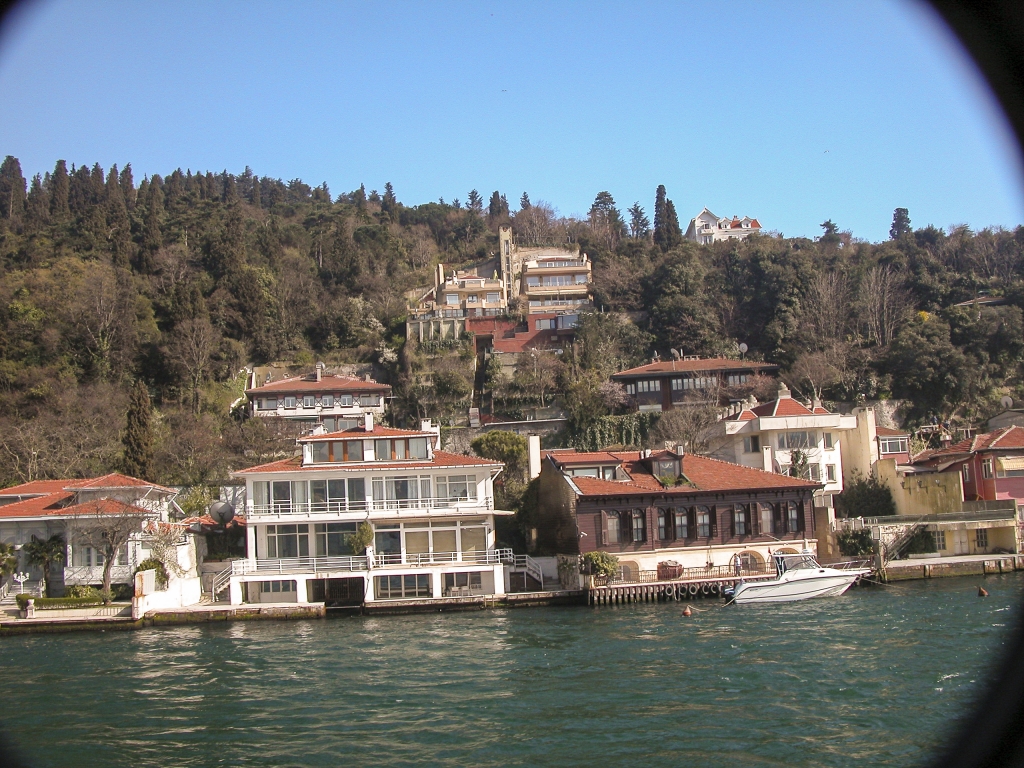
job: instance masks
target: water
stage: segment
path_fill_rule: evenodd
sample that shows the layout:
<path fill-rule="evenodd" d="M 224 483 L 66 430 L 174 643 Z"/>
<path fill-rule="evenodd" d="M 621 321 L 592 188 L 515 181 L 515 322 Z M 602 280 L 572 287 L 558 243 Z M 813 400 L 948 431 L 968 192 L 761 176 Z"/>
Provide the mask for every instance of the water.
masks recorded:
<path fill-rule="evenodd" d="M 921 764 L 977 696 L 1024 598 L 1024 573 L 983 579 L 991 597 L 976 597 L 978 578 L 909 582 L 890 588 L 861 588 L 839 598 L 771 606 L 724 607 L 713 601 L 695 602 L 698 612 L 687 620 L 675 604 L 563 609 L 546 608 L 300 622 L 260 622 L 0 639 L 0 682 L 3 724 L 35 766 L 332 766 L 346 765 L 515 766 L 637 765 L 656 766 L 907 766 Z"/>

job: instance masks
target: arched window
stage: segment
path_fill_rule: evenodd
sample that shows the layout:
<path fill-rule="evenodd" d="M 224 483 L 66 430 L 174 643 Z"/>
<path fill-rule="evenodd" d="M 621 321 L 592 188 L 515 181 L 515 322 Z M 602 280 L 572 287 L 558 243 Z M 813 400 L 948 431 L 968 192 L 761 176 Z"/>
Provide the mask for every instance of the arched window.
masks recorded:
<path fill-rule="evenodd" d="M 686 509 L 676 509 L 674 512 L 674 531 L 675 539 L 679 540 L 683 540 L 690 537 L 689 522 L 687 511 Z"/>
<path fill-rule="evenodd" d="M 706 506 L 698 506 L 696 515 L 697 519 L 697 537 L 711 537 L 711 510 Z"/>
<path fill-rule="evenodd" d="M 736 536 L 743 536 L 750 533 L 749 527 L 747 506 L 743 504 L 735 504 L 733 512 L 733 534 Z"/>
<path fill-rule="evenodd" d="M 765 502 L 760 502 L 758 506 L 760 513 L 760 529 L 762 533 L 772 534 L 777 532 L 774 525 L 774 508 L 772 504 Z"/>
<path fill-rule="evenodd" d="M 800 530 L 801 517 L 798 503 L 794 501 L 790 501 L 788 503 L 787 532 L 794 533 Z"/>
<path fill-rule="evenodd" d="M 605 513 L 605 520 L 606 544 L 619 544 L 621 540 L 620 523 L 619 513 L 616 511 L 610 511 Z"/>
<path fill-rule="evenodd" d="M 645 524 L 645 516 L 641 510 L 633 510 L 632 515 L 632 542 L 644 542 L 646 539 Z"/>

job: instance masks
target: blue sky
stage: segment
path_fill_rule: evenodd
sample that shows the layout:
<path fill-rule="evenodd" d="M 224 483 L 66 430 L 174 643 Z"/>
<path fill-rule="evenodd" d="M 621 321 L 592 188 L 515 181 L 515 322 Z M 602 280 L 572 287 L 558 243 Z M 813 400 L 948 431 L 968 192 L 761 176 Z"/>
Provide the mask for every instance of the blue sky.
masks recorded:
<path fill-rule="evenodd" d="M 1020 154 L 980 77 L 928 8 L 907 1 L 805 2 L 435 3 L 147 2 L 36 0 L 10 17 L 0 37 L 0 155 L 15 154 L 27 175 L 51 169 L 59 157 L 78 164 L 132 164 L 136 177 L 182 169 L 241 172 L 247 164 L 260 175 L 328 184 L 333 193 L 391 183 L 406 205 L 501 190 L 516 207 L 523 190 L 566 215 L 584 215 L 598 191 L 609 190 L 623 210 L 637 200 L 651 213 L 656 185 L 665 184 L 684 225 L 705 205 L 718 215 L 750 215 L 788 236 L 817 236 L 826 217 L 865 240 L 886 239 L 894 207 L 908 207 L 913 225 L 1015 226 L 1024 220 Z"/>

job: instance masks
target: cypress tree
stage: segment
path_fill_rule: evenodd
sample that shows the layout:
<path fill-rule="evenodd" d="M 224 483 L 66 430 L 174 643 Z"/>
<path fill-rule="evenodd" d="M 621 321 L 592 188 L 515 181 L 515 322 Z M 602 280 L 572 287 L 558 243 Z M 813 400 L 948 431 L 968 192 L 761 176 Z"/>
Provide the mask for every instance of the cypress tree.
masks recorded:
<path fill-rule="evenodd" d="M 37 173 L 33 178 L 26 202 L 26 222 L 35 227 L 44 226 L 49 220 L 49 199 L 45 183 Z"/>
<path fill-rule="evenodd" d="M 116 267 L 127 268 L 131 258 L 132 244 L 130 234 L 130 222 L 119 179 L 116 163 L 109 171 L 106 182 L 106 221 L 109 232 L 108 237 L 112 262 Z"/>
<path fill-rule="evenodd" d="M 58 222 L 64 221 L 69 217 L 70 213 L 68 204 L 70 184 L 65 160 L 58 160 L 53 173 L 50 178 L 49 192 L 51 217 Z"/>
<path fill-rule="evenodd" d="M 659 185 L 656 192 L 653 238 L 654 241 L 664 252 L 682 243 L 682 234 L 674 205 L 666 196 L 666 190 L 664 185 Z"/>
<path fill-rule="evenodd" d="M 119 182 L 126 207 L 130 211 L 134 210 L 136 202 L 136 190 L 134 184 L 131 165 L 129 162 L 120 174 L 119 178 Z"/>
<path fill-rule="evenodd" d="M 122 440 L 124 451 L 123 465 L 125 473 L 131 476 L 146 479 L 151 478 L 153 458 L 153 441 L 151 425 L 151 403 L 146 386 L 139 378 L 131 390 L 124 434 Z"/>
<path fill-rule="evenodd" d="M 251 189 L 251 194 L 250 203 L 256 208 L 261 208 L 260 183 L 259 177 L 254 177 Z"/>
<path fill-rule="evenodd" d="M 665 213 L 666 189 L 664 185 L 658 185 L 656 192 L 656 197 L 654 211 L 653 237 L 655 244 L 664 249 L 663 243 L 665 228 Z"/>
<path fill-rule="evenodd" d="M 682 241 L 682 233 L 674 204 L 671 200 L 666 198 L 665 207 L 666 250 L 670 249 L 679 245 Z"/>
<path fill-rule="evenodd" d="M 6 219 L 12 223 L 20 221 L 24 209 L 26 194 L 26 181 L 23 176 L 18 159 L 8 155 L 0 166 L 0 218 Z"/>

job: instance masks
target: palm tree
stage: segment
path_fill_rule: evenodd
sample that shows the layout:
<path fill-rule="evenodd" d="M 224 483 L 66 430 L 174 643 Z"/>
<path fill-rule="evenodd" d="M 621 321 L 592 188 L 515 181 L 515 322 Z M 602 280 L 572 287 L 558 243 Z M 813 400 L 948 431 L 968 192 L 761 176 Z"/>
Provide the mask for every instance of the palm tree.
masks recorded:
<path fill-rule="evenodd" d="M 46 597 L 50 597 L 50 573 L 52 566 L 63 563 L 66 551 L 65 540 L 61 534 L 55 534 L 44 540 L 33 535 L 30 542 L 21 547 L 27 553 L 29 565 L 39 565 L 43 571 Z"/>
<path fill-rule="evenodd" d="M 17 570 L 18 564 L 15 547 L 12 545 L 0 542 L 0 583 L 3 578 L 12 574 Z"/>

